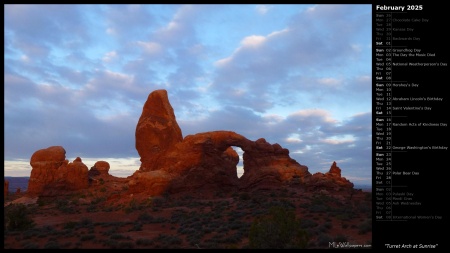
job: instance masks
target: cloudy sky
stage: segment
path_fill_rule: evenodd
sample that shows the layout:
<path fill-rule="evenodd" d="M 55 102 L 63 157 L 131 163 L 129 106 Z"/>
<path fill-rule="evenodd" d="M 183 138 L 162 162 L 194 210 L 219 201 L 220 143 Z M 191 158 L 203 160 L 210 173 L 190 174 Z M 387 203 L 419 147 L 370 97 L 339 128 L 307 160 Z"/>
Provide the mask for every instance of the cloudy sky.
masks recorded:
<path fill-rule="evenodd" d="M 110 174 L 117 176 L 129 176 L 139 168 L 140 162 L 135 146 L 135 128 L 148 94 L 155 89 L 166 89 L 183 135 L 216 130 L 232 130 L 254 141 L 262 137 L 272 144 L 277 143 L 290 150 L 290 156 L 302 165 L 308 166 L 311 173 L 328 171 L 334 160 L 342 170 L 342 174 L 356 184 L 371 184 L 371 5 L 162 5 L 4 5 L 4 118 L 5 176 L 29 176 L 31 169 L 29 161 L 34 151 L 56 145 L 63 146 L 70 162 L 79 156 L 90 169 L 97 160 L 107 160 L 111 165 Z"/>

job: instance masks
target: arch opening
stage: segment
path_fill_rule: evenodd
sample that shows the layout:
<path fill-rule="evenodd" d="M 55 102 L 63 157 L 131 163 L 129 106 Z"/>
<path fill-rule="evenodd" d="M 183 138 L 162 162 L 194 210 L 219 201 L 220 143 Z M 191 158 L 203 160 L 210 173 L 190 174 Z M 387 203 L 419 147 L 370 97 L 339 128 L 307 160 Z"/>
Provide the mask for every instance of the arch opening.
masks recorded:
<path fill-rule="evenodd" d="M 239 161 L 237 165 L 236 166 L 237 177 L 240 178 L 241 178 L 244 173 L 243 158 L 243 154 L 244 152 L 240 147 L 236 146 L 231 146 L 236 153 L 237 153 L 239 157 Z"/>

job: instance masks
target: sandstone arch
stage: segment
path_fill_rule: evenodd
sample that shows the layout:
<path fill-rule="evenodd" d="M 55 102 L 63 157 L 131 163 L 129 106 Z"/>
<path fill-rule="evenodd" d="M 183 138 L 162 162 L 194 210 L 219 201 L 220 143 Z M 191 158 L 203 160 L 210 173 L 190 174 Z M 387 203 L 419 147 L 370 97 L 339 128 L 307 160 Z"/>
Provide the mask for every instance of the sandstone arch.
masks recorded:
<path fill-rule="evenodd" d="M 135 181 L 131 186 L 131 191 L 149 191 L 153 194 L 159 194 L 163 191 L 168 191 L 172 193 L 202 188 L 215 189 L 225 189 L 229 187 L 244 189 L 252 189 L 268 187 L 276 187 L 295 178 L 303 180 L 311 175 L 306 166 L 301 165 L 289 156 L 289 151 L 278 144 L 271 144 L 262 138 L 256 141 L 252 141 L 237 133 L 230 131 L 213 131 L 186 136 L 183 141 L 175 145 L 165 153 L 155 159 L 151 166 L 132 175 L 139 183 Z M 241 178 L 237 177 L 236 166 L 239 160 L 237 153 L 232 150 L 232 146 L 240 147 L 244 152 L 243 156 L 244 172 Z M 147 183 L 147 187 L 141 187 Z"/>
<path fill-rule="evenodd" d="M 328 173 L 316 173 L 312 176 L 306 166 L 300 164 L 289 156 L 289 151 L 278 144 L 270 144 L 263 138 L 252 141 L 239 134 L 232 131 L 216 131 L 193 134 L 183 138 L 165 90 L 157 90 L 150 93 L 144 106 L 142 114 L 136 127 L 136 148 L 141 158 L 141 166 L 133 175 L 124 180 L 129 186 L 126 194 L 142 193 L 148 196 L 160 195 L 166 192 L 173 193 L 202 189 L 208 191 L 235 189 L 247 191 L 265 188 L 277 188 L 284 185 L 305 186 L 305 189 L 328 189 L 337 190 L 353 188 L 353 184 L 341 176 L 339 167 L 334 162 Z M 49 196 L 59 195 L 88 188 L 89 180 L 97 177 L 114 178 L 108 173 L 109 165 L 106 161 L 98 161 L 90 171 L 78 156 L 72 163 L 65 159 L 66 152 L 62 146 L 53 146 L 46 149 L 36 151 L 32 156 L 30 162 L 32 169 L 28 189 L 28 195 Z M 238 179 L 236 167 L 239 161 L 239 157 L 232 147 L 240 147 L 243 152 L 243 175 Z"/>

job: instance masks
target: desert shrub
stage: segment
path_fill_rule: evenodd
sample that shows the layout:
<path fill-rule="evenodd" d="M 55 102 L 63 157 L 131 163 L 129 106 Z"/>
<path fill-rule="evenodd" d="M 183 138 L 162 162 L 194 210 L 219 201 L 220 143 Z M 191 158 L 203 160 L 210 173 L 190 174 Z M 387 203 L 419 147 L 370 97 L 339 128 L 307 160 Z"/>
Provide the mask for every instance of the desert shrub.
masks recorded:
<path fill-rule="evenodd" d="M 53 240 L 49 240 L 44 246 L 44 249 L 59 249 L 61 248 L 58 242 Z"/>
<path fill-rule="evenodd" d="M 295 204 L 288 200 L 284 199 L 276 199 L 269 202 L 265 202 L 264 204 L 266 208 L 270 209 L 272 207 L 281 207 L 285 209 L 295 209 Z"/>
<path fill-rule="evenodd" d="M 23 231 L 31 228 L 35 226 L 35 224 L 33 220 L 29 217 L 30 211 L 26 205 L 22 204 L 12 204 L 4 208 L 4 225 L 6 229 L 14 231 Z"/>
<path fill-rule="evenodd" d="M 136 199 L 133 199 L 128 203 L 128 207 L 127 205 L 124 210 L 127 214 L 137 210 L 141 210 L 142 208 L 142 206 L 138 203 Z"/>
<path fill-rule="evenodd" d="M 152 205 L 155 206 L 159 206 L 159 207 L 163 206 L 166 201 L 167 200 L 163 197 L 159 196 L 154 196 L 156 197 L 151 197 L 149 200 Z"/>
<path fill-rule="evenodd" d="M 90 227 L 92 224 L 92 220 L 88 218 L 82 218 L 79 223 L 80 226 L 83 227 Z"/>
<path fill-rule="evenodd" d="M 122 249 L 130 249 L 134 248 L 134 246 L 132 242 L 126 241 L 122 241 L 118 243 L 117 248 Z"/>
<path fill-rule="evenodd" d="M 331 238 L 329 235 L 325 234 L 320 234 L 317 239 L 317 242 L 318 246 L 327 247 L 329 246 L 329 243 L 333 242 L 332 236 Z"/>
<path fill-rule="evenodd" d="M 235 233 L 229 236 L 224 238 L 223 241 L 224 243 L 229 244 L 233 244 L 238 243 L 242 240 L 242 236 L 239 233 Z"/>
<path fill-rule="evenodd" d="M 214 229 L 209 227 L 205 227 L 204 229 L 203 227 L 203 232 L 206 233 L 211 233 L 215 230 Z"/>
<path fill-rule="evenodd" d="M 247 192 L 241 192 L 241 194 L 239 194 L 239 199 L 242 200 L 249 200 L 250 198 L 250 194 Z"/>
<path fill-rule="evenodd" d="M 74 208 L 70 205 L 68 200 L 64 199 L 57 199 L 56 201 L 56 205 L 57 209 L 65 213 L 72 213 L 74 212 Z"/>
<path fill-rule="evenodd" d="M 111 235 L 110 234 L 110 239 L 116 240 L 119 239 L 125 239 L 126 237 L 124 235 L 116 233 L 115 233 Z"/>
<path fill-rule="evenodd" d="M 25 249 L 38 249 L 39 247 L 39 245 L 34 242 L 26 241 L 22 242 L 21 244 L 24 250 Z"/>
<path fill-rule="evenodd" d="M 328 209 L 328 207 L 326 205 L 322 204 L 314 204 L 309 207 L 309 211 L 313 213 L 323 213 L 327 211 Z"/>
<path fill-rule="evenodd" d="M 153 216 L 147 213 L 143 213 L 139 215 L 137 220 L 140 221 L 147 222 L 151 223 L 149 222 L 153 221 Z"/>
<path fill-rule="evenodd" d="M 371 212 L 371 209 L 372 211 L 371 203 L 360 203 L 357 207 L 357 208 L 359 211 L 359 212 L 363 213 L 367 213 Z"/>
<path fill-rule="evenodd" d="M 366 234 L 366 233 L 371 231 L 372 229 L 372 219 L 367 219 L 358 226 L 358 233 L 361 234 Z"/>
<path fill-rule="evenodd" d="M 311 200 L 311 204 L 322 204 L 329 205 L 327 204 L 331 203 L 335 202 L 333 198 L 332 197 L 327 195 L 328 194 L 320 194 L 313 196 L 313 198 Z"/>
<path fill-rule="evenodd" d="M 81 248 L 82 244 L 79 240 L 77 243 L 76 241 L 74 248 L 76 249 Z"/>
<path fill-rule="evenodd" d="M 64 222 L 63 228 L 66 229 L 71 230 L 77 227 L 78 226 L 78 222 L 74 221 L 70 221 L 65 223 Z"/>
<path fill-rule="evenodd" d="M 66 249 L 70 247 L 72 244 L 72 242 L 64 242 L 66 243 L 62 244 L 62 248 L 66 248 Z"/>
<path fill-rule="evenodd" d="M 230 224 L 230 229 L 235 230 L 239 229 L 243 227 L 245 227 L 246 224 L 245 224 L 239 220 L 234 220 L 236 221 L 232 221 Z"/>
<path fill-rule="evenodd" d="M 309 219 L 303 219 L 301 225 L 300 224 L 301 228 L 307 229 L 305 228 L 312 228 L 317 226 L 319 224 L 313 220 Z"/>
<path fill-rule="evenodd" d="M 105 234 L 103 235 L 110 236 L 116 233 L 117 229 L 117 227 L 114 227 L 102 233 Z"/>
<path fill-rule="evenodd" d="M 340 234 L 339 234 L 335 236 L 334 241 L 335 242 L 347 242 L 348 240 L 347 236 Z"/>
<path fill-rule="evenodd" d="M 85 241 L 92 240 L 95 238 L 95 234 L 89 234 L 85 235 L 82 235 L 80 239 L 81 241 Z"/>
<path fill-rule="evenodd" d="M 335 217 L 340 220 L 345 221 L 349 221 L 350 219 L 350 215 L 347 213 L 339 213 L 341 214 L 337 214 Z"/>
<path fill-rule="evenodd" d="M 140 238 L 136 240 L 136 244 L 140 246 L 147 246 L 152 245 L 154 244 L 153 240 L 145 238 Z"/>
<path fill-rule="evenodd" d="M 297 248 L 305 248 L 309 240 L 308 235 L 305 230 L 301 228 L 301 221 L 295 217 L 295 213 L 282 207 L 270 207 L 268 215 L 257 217 L 252 224 L 249 233 L 249 242 L 251 248 L 265 248 L 274 249 Z"/>
<path fill-rule="evenodd" d="M 221 198 L 225 197 L 225 193 L 222 191 L 218 191 L 215 193 L 215 197 L 220 198 Z"/>
<path fill-rule="evenodd" d="M 168 245 L 178 245 L 182 243 L 182 241 L 179 237 L 175 236 L 161 234 L 155 239 L 163 244 Z"/>
<path fill-rule="evenodd" d="M 195 244 L 198 244 L 200 242 L 202 237 L 203 237 L 201 233 L 198 233 L 196 232 L 192 234 L 189 234 L 186 238 L 189 243 L 191 246 L 195 246 Z"/>
<path fill-rule="evenodd" d="M 22 237 L 22 239 L 29 239 L 34 236 L 38 236 L 39 232 L 38 231 L 33 229 L 34 230 L 28 230 L 23 232 Z"/>
<path fill-rule="evenodd" d="M 94 205 L 98 204 L 102 202 L 106 201 L 107 197 L 103 196 L 104 197 L 97 197 L 91 201 L 91 204 Z"/>
<path fill-rule="evenodd" d="M 207 241 L 209 242 L 206 242 L 201 245 L 198 244 L 194 245 L 196 248 L 201 249 L 217 249 L 219 248 L 219 244 L 215 242 Z"/>
<path fill-rule="evenodd" d="M 114 207 L 112 206 L 105 206 L 103 209 L 103 211 L 107 212 L 111 212 L 114 211 Z"/>
<path fill-rule="evenodd" d="M 142 231 L 142 223 L 138 222 L 137 222 L 133 224 L 133 227 L 128 231 Z"/>
<path fill-rule="evenodd" d="M 40 197 L 37 201 L 38 206 L 44 206 L 48 204 L 48 202 L 41 198 Z"/>
<path fill-rule="evenodd" d="M 330 222 L 325 222 L 323 223 L 317 227 L 318 230 L 322 232 L 328 231 L 328 230 L 332 228 L 332 223 Z"/>
<path fill-rule="evenodd" d="M 117 240 L 111 239 L 107 239 L 109 240 L 105 240 L 103 243 L 104 246 L 109 247 L 113 249 L 119 248 L 118 247 L 119 242 Z"/>

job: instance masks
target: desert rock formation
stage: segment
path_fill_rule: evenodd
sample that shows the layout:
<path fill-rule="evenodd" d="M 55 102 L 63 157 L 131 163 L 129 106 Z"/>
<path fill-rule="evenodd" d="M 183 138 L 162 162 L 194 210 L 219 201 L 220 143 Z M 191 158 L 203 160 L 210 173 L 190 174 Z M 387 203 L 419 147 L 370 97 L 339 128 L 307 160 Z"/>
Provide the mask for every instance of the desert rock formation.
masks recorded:
<path fill-rule="evenodd" d="M 326 189 L 336 191 L 351 189 L 353 189 L 353 183 L 352 183 L 344 177 L 341 177 L 341 169 L 337 165 L 335 161 L 334 161 L 330 168 L 330 169 L 326 174 L 321 173 L 317 173 L 313 174 L 308 185 L 309 188 L 314 189 Z"/>
<path fill-rule="evenodd" d="M 89 177 L 93 177 L 101 175 L 109 175 L 110 164 L 108 162 L 104 161 L 97 161 L 94 165 L 89 171 Z"/>
<path fill-rule="evenodd" d="M 148 167 L 156 160 L 157 160 L 160 154 L 164 152 L 170 147 L 182 141 L 183 138 L 181 130 L 176 120 L 173 108 L 169 102 L 167 92 L 166 90 L 155 90 L 149 94 L 148 98 L 143 107 L 143 110 L 136 127 L 135 138 L 136 149 L 141 158 L 141 170 L 146 171 L 150 170 Z"/>
<path fill-rule="evenodd" d="M 88 169 L 78 156 L 71 164 L 65 158 L 66 150 L 61 146 L 51 146 L 51 147 L 37 151 L 31 156 L 30 164 L 32 168 L 28 186 L 27 194 L 30 196 L 48 196 L 63 195 L 69 192 L 75 191 L 80 189 L 84 189 L 88 187 Z"/>
<path fill-rule="evenodd" d="M 308 167 L 299 163 L 289 156 L 289 150 L 276 143 L 272 145 L 263 138 L 254 141 L 250 140 L 239 134 L 231 131 L 216 131 L 193 134 L 183 138 L 181 130 L 177 123 L 174 111 L 169 101 L 166 90 L 157 90 L 150 93 L 143 107 L 142 113 L 136 126 L 135 139 L 135 145 L 141 159 L 141 166 L 133 175 L 119 182 L 127 184 L 127 195 L 138 194 L 144 194 L 148 196 L 154 196 L 166 193 L 176 193 L 196 190 L 200 189 L 208 191 L 225 191 L 230 188 L 245 191 L 250 191 L 259 189 L 276 188 L 283 186 L 300 187 L 312 190 L 321 189 L 338 190 L 353 188 L 353 184 L 341 176 L 341 171 L 334 161 L 328 173 L 317 173 L 313 175 L 308 171 Z M 116 178 L 109 174 L 110 164 L 105 161 L 99 161 L 89 170 L 78 156 L 71 164 L 65 158 L 66 151 L 60 146 L 54 146 L 36 151 L 32 156 L 30 162 L 32 169 L 28 187 L 28 195 L 35 196 L 48 196 L 59 195 L 87 188 L 94 183 L 110 181 Z M 238 179 L 236 166 L 239 162 L 239 157 L 233 147 L 240 147 L 243 151 L 244 174 Z"/>

